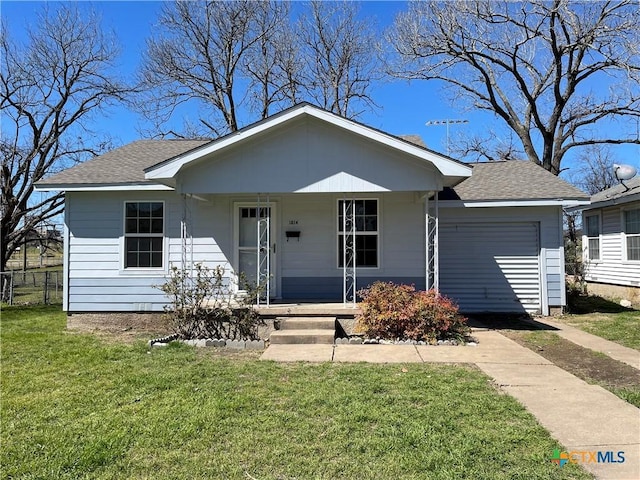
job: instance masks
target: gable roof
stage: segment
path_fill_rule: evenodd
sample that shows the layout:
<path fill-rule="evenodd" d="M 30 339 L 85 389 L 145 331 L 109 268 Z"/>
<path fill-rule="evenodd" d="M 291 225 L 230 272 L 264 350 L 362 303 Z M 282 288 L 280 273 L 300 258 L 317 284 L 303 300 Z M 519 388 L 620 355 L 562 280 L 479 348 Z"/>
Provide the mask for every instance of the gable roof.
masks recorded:
<path fill-rule="evenodd" d="M 62 190 L 75 187 L 129 185 L 156 185 L 156 183 L 145 179 L 144 169 L 160 161 L 172 158 L 210 142 L 206 140 L 139 140 L 113 150 L 40 181 L 36 184 L 40 190 L 58 188 Z"/>
<path fill-rule="evenodd" d="M 600 208 L 612 205 L 622 204 L 640 200 L 640 174 L 629 180 L 624 181 L 624 184 L 619 184 L 595 194 L 591 198 L 591 205 L 586 209 Z"/>
<path fill-rule="evenodd" d="M 551 201 L 557 204 L 560 199 L 565 204 L 589 201 L 589 196 L 581 190 L 549 172 L 531 161 L 512 160 L 505 161 L 478 163 L 472 165 L 473 175 L 452 188 L 446 188 L 438 197 L 442 200 L 457 200 L 465 202 L 503 202 L 529 200 L 534 201 Z"/>
<path fill-rule="evenodd" d="M 438 197 L 444 200 L 456 200 L 480 206 L 484 202 L 494 205 L 498 202 L 547 201 L 554 204 L 587 203 L 588 195 L 529 161 L 511 161 L 480 163 L 469 165 L 439 154 L 415 143 L 414 137 L 397 137 L 346 119 L 308 104 L 301 104 L 214 141 L 206 140 L 140 140 L 116 149 L 38 182 L 37 190 L 150 189 L 173 189 L 160 183 L 150 172 L 166 171 L 167 167 L 177 172 L 185 164 L 232 143 L 238 142 L 274 125 L 304 115 L 309 115 L 375 140 L 426 161 L 435 161 L 454 178 L 463 181 L 453 188 L 446 188 Z"/>
<path fill-rule="evenodd" d="M 324 121 L 396 149 L 432 164 L 455 183 L 471 175 L 471 169 L 467 164 L 430 150 L 414 138 L 402 138 L 342 117 L 307 103 L 302 103 L 265 119 L 214 140 L 140 140 L 116 149 L 38 182 L 36 186 L 37 190 L 72 190 L 98 188 L 107 188 L 120 189 L 127 186 L 139 188 L 150 188 L 154 186 L 171 189 L 171 180 L 182 167 L 205 156 L 247 139 L 270 128 L 294 119 L 307 115 Z"/>
<path fill-rule="evenodd" d="M 457 179 L 455 183 L 471 175 L 471 170 L 468 165 L 464 163 L 423 147 L 404 139 L 335 114 L 308 103 L 301 103 L 253 124 L 231 133 L 193 150 L 156 164 L 145 170 L 146 178 L 162 181 L 174 178 L 181 169 L 192 162 L 196 162 L 203 157 L 243 142 L 265 131 L 295 120 L 306 117 L 311 117 L 349 132 L 387 146 L 432 164 L 438 169 L 443 176 L 453 177 Z"/>

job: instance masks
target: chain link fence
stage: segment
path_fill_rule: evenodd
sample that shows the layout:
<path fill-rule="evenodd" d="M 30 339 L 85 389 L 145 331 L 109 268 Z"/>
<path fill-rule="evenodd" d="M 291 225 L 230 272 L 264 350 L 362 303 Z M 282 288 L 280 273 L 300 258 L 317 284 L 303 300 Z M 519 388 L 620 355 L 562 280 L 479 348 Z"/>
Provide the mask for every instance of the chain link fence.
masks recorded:
<path fill-rule="evenodd" d="M 45 304 L 55 304 L 62 303 L 63 287 L 63 277 L 62 270 L 50 270 L 44 271 L 33 270 L 29 271 L 18 271 L 0 272 L 0 283 L 1 289 L 0 294 L 2 302 L 12 305 Z"/>

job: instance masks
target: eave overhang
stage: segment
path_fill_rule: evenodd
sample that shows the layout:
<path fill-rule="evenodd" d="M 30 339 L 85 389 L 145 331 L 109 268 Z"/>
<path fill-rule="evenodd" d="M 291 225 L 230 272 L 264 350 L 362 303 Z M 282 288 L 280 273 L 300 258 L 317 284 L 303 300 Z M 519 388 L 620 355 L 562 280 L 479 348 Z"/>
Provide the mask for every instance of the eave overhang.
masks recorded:
<path fill-rule="evenodd" d="M 115 191 L 173 191 L 174 187 L 160 183 L 146 183 L 129 183 L 107 184 L 51 184 L 35 185 L 35 190 L 42 192 L 54 192 L 59 191 L 72 192 Z"/>

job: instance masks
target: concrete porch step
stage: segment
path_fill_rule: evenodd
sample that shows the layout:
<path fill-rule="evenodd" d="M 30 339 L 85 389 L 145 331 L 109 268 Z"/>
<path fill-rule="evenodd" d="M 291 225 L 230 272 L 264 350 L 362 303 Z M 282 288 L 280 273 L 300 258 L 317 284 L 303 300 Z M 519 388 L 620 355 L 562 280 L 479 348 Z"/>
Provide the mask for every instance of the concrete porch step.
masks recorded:
<path fill-rule="evenodd" d="M 331 329 L 292 329 L 280 330 L 273 332 L 270 336 L 270 344 L 333 344 L 335 336 L 335 327 Z"/>
<path fill-rule="evenodd" d="M 336 321 L 336 317 L 280 317 L 279 319 L 281 327 L 281 330 L 331 330 L 335 331 Z"/>

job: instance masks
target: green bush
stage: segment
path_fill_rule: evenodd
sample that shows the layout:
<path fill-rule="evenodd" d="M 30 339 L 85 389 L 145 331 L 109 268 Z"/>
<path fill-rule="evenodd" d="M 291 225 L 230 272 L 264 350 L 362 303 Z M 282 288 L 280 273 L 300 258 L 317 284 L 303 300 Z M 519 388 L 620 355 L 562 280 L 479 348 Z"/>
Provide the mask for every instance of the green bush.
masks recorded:
<path fill-rule="evenodd" d="M 416 291 L 415 286 L 395 284 L 391 282 L 375 282 L 369 287 L 358 292 L 361 298 L 360 306 L 361 312 L 357 317 L 356 329 L 368 337 L 392 340 L 401 339 L 421 341 L 432 343 L 440 339 L 455 338 L 461 339 L 471 331 L 466 323 L 467 319 L 459 314 L 457 305 L 450 299 L 439 294 L 435 290 L 423 291 Z"/>

